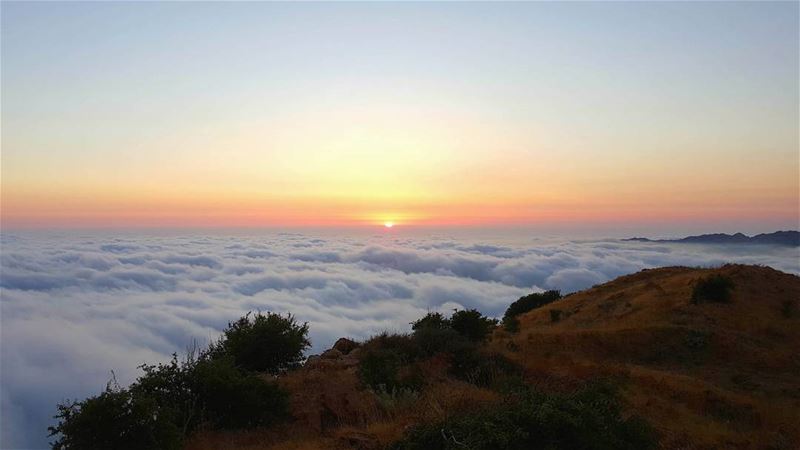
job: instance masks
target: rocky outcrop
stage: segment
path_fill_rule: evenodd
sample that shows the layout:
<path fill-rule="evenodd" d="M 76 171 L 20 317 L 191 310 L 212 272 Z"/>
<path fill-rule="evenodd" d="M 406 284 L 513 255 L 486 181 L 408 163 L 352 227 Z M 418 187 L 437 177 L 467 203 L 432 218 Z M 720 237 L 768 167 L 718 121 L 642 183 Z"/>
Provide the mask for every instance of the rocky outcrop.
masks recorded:
<path fill-rule="evenodd" d="M 346 338 L 339 338 L 333 346 L 332 349 L 338 350 L 340 352 L 345 355 L 349 354 L 352 351 L 360 347 L 360 344 L 350 339 Z"/>
<path fill-rule="evenodd" d="M 320 355 L 321 358 L 326 359 L 338 359 L 342 357 L 343 353 L 335 348 L 334 348 L 327 350 Z"/>
<path fill-rule="evenodd" d="M 343 337 L 331 348 L 317 355 L 312 355 L 308 357 L 302 370 L 293 371 L 279 381 L 292 393 L 291 402 L 292 414 L 298 423 L 302 423 L 316 433 L 325 433 L 338 444 L 336 448 L 347 448 L 367 450 L 376 450 L 382 447 L 374 435 L 342 425 L 359 424 L 374 420 L 374 416 L 380 407 L 374 394 L 362 386 L 357 374 L 361 344 Z"/>
<path fill-rule="evenodd" d="M 307 359 L 304 367 L 310 370 L 332 368 L 346 368 L 358 366 L 358 359 L 360 352 L 360 344 L 352 340 L 345 338 L 339 338 L 332 348 L 325 351 L 319 355 L 310 355 Z"/>

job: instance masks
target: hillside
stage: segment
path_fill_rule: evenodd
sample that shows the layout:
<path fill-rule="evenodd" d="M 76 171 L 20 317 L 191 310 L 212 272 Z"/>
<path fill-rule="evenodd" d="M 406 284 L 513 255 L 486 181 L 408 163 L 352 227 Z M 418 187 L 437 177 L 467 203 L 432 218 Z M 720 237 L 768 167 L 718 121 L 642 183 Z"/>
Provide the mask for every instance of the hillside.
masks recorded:
<path fill-rule="evenodd" d="M 626 380 L 625 396 L 631 408 L 645 417 L 662 433 L 662 445 L 666 448 L 796 448 L 798 438 L 795 424 L 800 423 L 800 323 L 797 305 L 800 295 L 800 278 L 764 267 L 732 265 L 717 269 L 666 268 L 642 271 L 567 297 L 560 301 L 524 315 L 521 319 L 521 332 L 516 336 L 500 336 L 492 345 L 514 344 L 518 349 L 513 355 L 524 364 L 532 378 L 561 377 L 568 379 L 602 375 L 620 376 Z M 710 273 L 722 273 L 735 283 L 731 303 L 691 304 L 693 283 Z M 559 322 L 552 323 L 550 310 L 563 310 Z"/>
<path fill-rule="evenodd" d="M 625 415 L 636 414 L 650 423 L 658 435 L 660 448 L 747 448 L 794 449 L 800 444 L 797 426 L 800 421 L 800 278 L 765 267 L 730 265 L 715 269 L 673 267 L 642 271 L 571 295 L 519 316 L 519 331 L 513 334 L 498 326 L 483 351 L 500 353 L 521 366 L 524 383 L 547 392 L 569 392 L 595 379 L 611 380 L 619 389 Z M 415 424 L 434 423 L 500 402 L 498 391 L 449 376 L 447 358 L 432 357 L 419 366 L 426 379 L 423 390 L 374 393 L 364 387 L 358 376 L 365 350 L 349 340 L 340 340 L 335 349 L 309 359 L 305 366 L 278 380 L 290 393 L 290 409 L 295 420 L 271 429 L 248 431 L 209 431 L 196 433 L 187 444 L 188 449 L 240 449 L 383 448 L 404 437 Z M 698 281 L 715 273 L 726 276 L 735 284 L 729 303 L 692 303 L 692 291 Z"/>

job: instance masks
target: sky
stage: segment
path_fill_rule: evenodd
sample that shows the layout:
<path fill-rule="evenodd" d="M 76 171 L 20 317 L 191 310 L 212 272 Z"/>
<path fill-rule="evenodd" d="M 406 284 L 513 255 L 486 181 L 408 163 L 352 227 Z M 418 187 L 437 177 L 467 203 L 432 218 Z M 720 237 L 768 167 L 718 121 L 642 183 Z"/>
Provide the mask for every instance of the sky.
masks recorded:
<path fill-rule="evenodd" d="M 507 226 L 685 228 L 709 231 L 767 231 L 798 228 L 800 197 L 798 131 L 798 3 L 690 2 L 636 3 L 137 3 L 2 3 L 2 225 L 5 229 L 111 227 L 379 226 L 389 220 L 400 226 Z"/>

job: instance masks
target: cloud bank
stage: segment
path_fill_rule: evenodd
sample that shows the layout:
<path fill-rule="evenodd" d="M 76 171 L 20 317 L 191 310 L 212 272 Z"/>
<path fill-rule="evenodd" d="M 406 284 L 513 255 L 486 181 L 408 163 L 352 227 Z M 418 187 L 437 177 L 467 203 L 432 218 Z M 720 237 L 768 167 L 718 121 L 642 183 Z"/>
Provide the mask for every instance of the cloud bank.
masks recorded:
<path fill-rule="evenodd" d="M 83 397 L 101 391 L 113 370 L 121 384 L 134 381 L 139 363 L 164 361 L 196 340 L 202 344 L 216 337 L 228 322 L 251 310 L 290 312 L 310 324 L 314 352 L 326 348 L 339 336 L 363 338 L 384 330 L 408 331 L 410 322 L 430 310 L 450 312 L 453 308 L 477 308 L 489 315 L 500 316 L 510 302 L 527 293 L 543 289 L 578 290 L 645 268 L 672 265 L 710 266 L 731 262 L 763 264 L 799 274 L 798 249 L 755 247 L 725 249 L 690 245 L 532 238 L 503 239 L 401 237 L 397 234 L 347 236 L 276 233 L 254 236 L 224 235 L 92 237 L 75 235 L 3 234 L 0 265 L 1 379 L 2 448 L 46 448 L 46 432 L 58 401 Z"/>

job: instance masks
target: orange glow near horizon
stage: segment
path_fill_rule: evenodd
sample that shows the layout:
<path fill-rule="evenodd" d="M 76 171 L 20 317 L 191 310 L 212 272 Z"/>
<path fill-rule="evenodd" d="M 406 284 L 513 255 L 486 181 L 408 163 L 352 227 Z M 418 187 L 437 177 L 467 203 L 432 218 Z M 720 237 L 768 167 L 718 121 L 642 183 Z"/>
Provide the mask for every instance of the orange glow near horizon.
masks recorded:
<path fill-rule="evenodd" d="M 507 4 L 497 8 L 478 4 L 306 4 L 176 5 L 166 8 L 167 19 L 152 23 L 149 3 L 106 6 L 69 4 L 57 15 L 49 4 L 11 4 L 3 7 L 3 79 L 0 223 L 3 228 L 154 227 L 385 226 L 389 221 L 400 227 L 570 224 L 591 227 L 597 224 L 682 222 L 754 223 L 760 221 L 796 228 L 800 217 L 800 150 L 798 144 L 796 4 L 770 5 L 770 14 L 752 15 L 746 5 L 669 5 L 686 13 L 663 15 L 664 4 L 642 5 L 653 22 L 628 20 L 629 8 L 616 5 Z M 131 33 L 112 33 L 106 26 L 124 18 Z M 654 32 L 679 28 L 695 36 Z M 190 11 L 198 21 L 179 20 Z M 577 16 L 590 27 L 574 26 Z"/>
<path fill-rule="evenodd" d="M 578 223 L 587 224 L 707 220 L 728 221 L 746 220 L 754 215 L 791 222 L 795 213 L 792 209 L 792 198 L 776 198 L 753 205 L 746 197 L 725 201 L 698 196 L 682 198 L 662 196 L 662 204 L 643 204 L 636 198 L 606 198 L 596 196 L 583 199 L 535 200 L 514 199 L 474 202 L 454 199 L 443 201 L 406 200 L 389 210 L 375 207 L 372 201 L 318 198 L 240 198 L 223 196 L 173 197 L 140 197 L 115 193 L 77 195 L 73 192 L 55 194 L 23 195 L 3 190 L 2 226 L 9 228 L 96 227 L 193 227 L 334 226 L 381 226 L 388 228 L 402 224 L 406 226 L 463 226 L 530 225 Z M 712 209 L 706 204 L 716 202 Z"/>
<path fill-rule="evenodd" d="M 191 226 L 240 227 L 277 226 L 373 226 L 392 222 L 410 226 L 461 226 L 641 222 L 713 220 L 722 221 L 751 220 L 756 217 L 796 224 L 798 181 L 796 173 L 779 158 L 754 164 L 746 157 L 710 173 L 707 167 L 719 157 L 716 151 L 705 154 L 656 153 L 643 162 L 635 153 L 611 153 L 607 144 L 598 144 L 593 155 L 577 151 L 570 142 L 560 142 L 543 128 L 533 140 L 461 118 L 437 130 L 402 115 L 395 126 L 359 113 L 350 122 L 363 124 L 355 128 L 336 118 L 335 125 L 310 125 L 298 117 L 295 125 L 283 124 L 284 129 L 303 128 L 279 139 L 262 131 L 253 134 L 233 133 L 234 140 L 223 139 L 227 132 L 220 129 L 220 138 L 189 142 L 192 153 L 168 152 L 176 146 L 172 140 L 152 144 L 158 155 L 116 169 L 117 159 L 88 159 L 79 168 L 47 162 L 51 156 L 34 159 L 26 152 L 4 152 L 2 186 L 2 226 L 13 228 L 85 227 L 180 227 Z M 11 140 L 12 148 L 27 148 L 24 143 Z M 498 154 L 488 150 L 500 145 L 507 150 Z M 217 151 L 230 144 L 223 159 Z M 271 143 L 268 152 L 262 151 L 265 140 Z M 375 128 L 362 129 L 372 119 Z M 565 151 L 552 151 L 562 145 Z"/>

